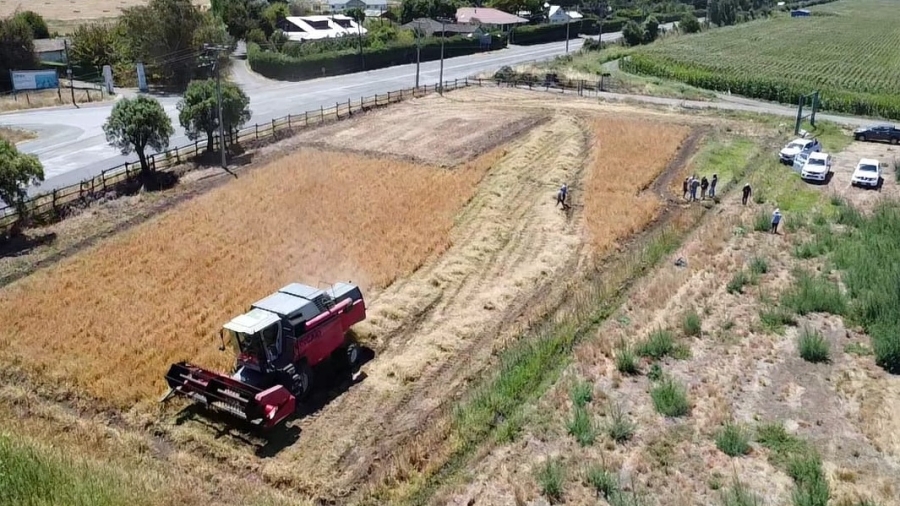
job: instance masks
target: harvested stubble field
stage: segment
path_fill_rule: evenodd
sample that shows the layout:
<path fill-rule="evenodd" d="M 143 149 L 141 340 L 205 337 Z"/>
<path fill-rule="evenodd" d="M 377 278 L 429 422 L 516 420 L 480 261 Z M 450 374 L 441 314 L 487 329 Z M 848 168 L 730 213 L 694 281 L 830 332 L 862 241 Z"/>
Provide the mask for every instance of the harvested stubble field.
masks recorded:
<path fill-rule="evenodd" d="M 19 129 L 0 127 L 0 139 L 6 139 L 14 144 L 31 139 L 35 137 L 34 133 L 29 131 Z"/>
<path fill-rule="evenodd" d="M 540 99 L 526 92 L 489 91 L 492 108 L 479 101 L 478 91 L 462 90 L 442 99 L 430 96 L 397 107 L 428 108 L 449 116 L 464 108 L 504 120 L 503 111 L 529 109 L 532 129 L 514 141 L 449 171 L 396 160 L 405 140 L 391 139 L 374 148 L 390 155 L 376 158 L 309 149 L 262 167 L 74 257 L 0 290 L 0 311 L 20 317 L 0 331 L 1 359 L 29 374 L 27 383 L 51 394 L 70 389 L 112 409 L 101 418 L 77 424 L 79 432 L 92 424 L 128 434 L 129 442 L 116 448 L 136 449 L 179 469 L 201 469 L 203 477 L 219 476 L 232 490 L 267 483 L 298 500 L 324 498 L 344 503 L 362 499 L 368 486 L 407 480 L 443 461 L 459 438 L 439 438 L 433 446 L 421 446 L 412 439 L 424 430 L 453 431 L 447 415 L 456 398 L 496 363 L 496 355 L 557 305 L 568 285 L 560 280 L 577 278 L 590 257 L 606 252 L 658 216 L 664 197 L 655 200 L 666 179 L 656 177 L 669 165 L 679 175 L 677 153 L 695 119 L 591 102 Z M 377 357 L 363 368 L 367 377 L 311 416 L 290 423 L 302 435 L 270 459 L 261 459 L 244 440 L 226 437 L 198 419 L 148 407 L 163 391 L 162 376 L 170 362 L 186 358 L 214 367 L 227 367 L 232 357 L 216 351 L 215 329 L 251 302 L 290 280 L 349 279 L 363 284 L 371 312 L 359 329 Z M 568 215 L 554 206 L 556 189 L 563 181 L 571 184 L 575 205 Z M 389 115 L 373 114 L 354 120 L 360 134 L 382 130 Z M 600 212 L 604 202 L 617 205 L 609 220 L 587 219 L 586 213 Z M 424 128 L 421 133 L 467 143 L 463 136 Z M 297 137 L 280 143 L 286 150 L 309 142 Z M 21 396 L 3 393 L 4 402 L 22 406 Z M 424 159 L 435 150 L 404 154 L 404 158 Z M 51 337 L 44 332 L 47 322 L 58 322 Z M 616 116 L 624 111 L 636 117 L 631 121 Z M 80 403 L 86 418 L 94 411 Z"/>
<path fill-rule="evenodd" d="M 868 337 L 843 320 L 854 313 L 849 304 L 842 305 L 835 283 L 842 283 L 843 273 L 831 272 L 820 254 L 806 255 L 801 245 L 862 224 L 847 204 L 867 206 L 866 191 L 842 192 L 846 202 L 828 196 L 829 192 L 807 185 L 771 160 L 754 160 L 762 167 L 748 177 L 758 196 L 742 207 L 739 192 L 728 194 L 680 248 L 632 289 L 628 301 L 574 352 L 575 359 L 558 382 L 532 408 L 528 422 L 515 442 L 499 445 L 473 470 L 471 482 L 446 489 L 441 495 L 441 504 L 524 504 L 555 495 L 564 504 L 591 504 L 600 496 L 610 504 L 675 505 L 713 504 L 900 505 L 900 405 L 900 379 L 875 366 Z M 657 405 L 667 376 L 684 388 L 687 412 L 679 416 L 662 416 Z M 830 360 L 815 364 L 801 358 L 803 334 L 822 336 Z M 760 211 L 767 215 L 776 204 L 787 214 L 779 236 L 753 230 Z M 803 292 L 797 268 L 826 276 Z M 843 255 L 861 251 L 845 242 Z M 780 143 L 764 144 L 764 157 Z M 691 167 L 692 172 L 705 173 L 709 167 Z M 684 267 L 674 265 L 678 257 L 688 261 Z M 865 240 L 863 234 L 854 234 L 852 242 Z M 809 309 L 793 314 L 801 302 Z M 896 188 L 887 192 L 896 199 Z M 827 312 L 843 312 L 844 318 Z"/>

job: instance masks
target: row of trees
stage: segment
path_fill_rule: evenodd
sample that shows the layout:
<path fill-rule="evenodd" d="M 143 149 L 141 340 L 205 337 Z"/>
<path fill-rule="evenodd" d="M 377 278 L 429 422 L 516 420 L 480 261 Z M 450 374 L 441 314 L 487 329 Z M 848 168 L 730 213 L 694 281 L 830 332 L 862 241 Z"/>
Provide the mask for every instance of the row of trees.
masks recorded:
<path fill-rule="evenodd" d="M 140 162 L 142 184 L 146 186 L 153 181 L 153 166 L 148 159 L 148 147 L 158 152 L 167 149 L 174 130 L 171 120 L 160 103 L 152 97 L 141 95 L 117 101 L 103 127 L 108 143 L 125 155 L 136 153 Z M 13 143 L 0 137 L 0 199 L 16 208 L 20 217 L 26 216 L 27 188 L 44 180 L 44 173 L 42 165 L 36 156 L 19 152 Z M 207 142 L 207 152 L 213 152 L 213 140 L 219 127 L 217 94 L 215 79 L 191 81 L 178 105 L 179 121 L 189 139 L 194 140 L 205 137 Z M 225 82 L 222 86 L 222 115 L 225 131 L 229 133 L 225 144 L 250 119 L 249 98 L 236 84 Z"/>

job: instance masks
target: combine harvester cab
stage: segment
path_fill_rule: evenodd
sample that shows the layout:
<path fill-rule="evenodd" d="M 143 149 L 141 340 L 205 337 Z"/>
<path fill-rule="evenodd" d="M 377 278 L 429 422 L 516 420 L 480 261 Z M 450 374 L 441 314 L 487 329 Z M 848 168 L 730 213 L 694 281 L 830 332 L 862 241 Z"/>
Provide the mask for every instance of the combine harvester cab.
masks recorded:
<path fill-rule="evenodd" d="M 306 398 L 312 389 L 313 368 L 331 358 L 354 369 L 359 361 L 359 348 L 347 336 L 348 329 L 366 318 L 365 303 L 359 287 L 348 283 L 338 283 L 326 291 L 298 283 L 293 283 L 253 304 L 248 312 L 233 319 L 219 333 L 224 351 L 226 339 L 237 356 L 232 375 L 221 374 L 186 362 L 173 363 L 165 377 L 170 390 L 162 400 L 179 395 L 210 408 L 266 429 L 275 427 L 295 412 L 297 402 Z"/>

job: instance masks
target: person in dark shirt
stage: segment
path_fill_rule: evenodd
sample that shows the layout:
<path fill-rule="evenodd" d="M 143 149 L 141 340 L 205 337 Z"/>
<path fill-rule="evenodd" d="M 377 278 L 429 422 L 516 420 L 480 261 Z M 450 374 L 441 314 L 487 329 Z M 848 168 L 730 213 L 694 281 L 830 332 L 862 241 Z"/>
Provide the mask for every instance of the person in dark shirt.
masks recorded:
<path fill-rule="evenodd" d="M 708 179 L 704 176 L 701 180 L 701 200 L 705 200 L 709 183 Z"/>
<path fill-rule="evenodd" d="M 752 192 L 751 186 L 748 182 L 747 184 L 745 184 L 742 190 L 742 205 L 746 205 L 750 196 Z"/>
<path fill-rule="evenodd" d="M 709 197 L 711 198 L 715 198 L 716 187 L 718 181 L 717 174 L 714 174 L 710 182 L 709 191 Z"/>

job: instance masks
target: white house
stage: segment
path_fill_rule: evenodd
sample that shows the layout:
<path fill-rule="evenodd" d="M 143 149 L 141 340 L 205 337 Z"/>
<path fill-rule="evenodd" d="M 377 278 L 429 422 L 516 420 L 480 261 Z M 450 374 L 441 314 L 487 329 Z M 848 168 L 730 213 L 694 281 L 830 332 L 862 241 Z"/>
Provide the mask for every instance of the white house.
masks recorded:
<path fill-rule="evenodd" d="M 333 15 L 320 15 L 293 17 L 288 17 L 278 26 L 287 36 L 289 40 L 298 41 L 314 40 L 361 34 L 365 36 L 367 29 L 358 25 L 353 19 L 345 15 L 335 14 Z"/>
<path fill-rule="evenodd" d="M 388 0 L 328 0 L 328 7 L 333 12 L 343 12 L 352 9 L 360 9 L 364 11 L 369 10 L 377 10 L 381 12 L 387 11 L 389 6 Z"/>
<path fill-rule="evenodd" d="M 560 5 L 550 5 L 548 17 L 551 24 L 555 24 L 579 21 L 584 18 L 578 11 L 565 11 Z"/>

